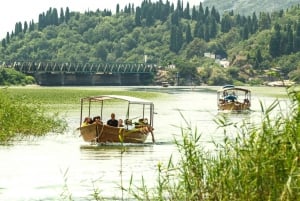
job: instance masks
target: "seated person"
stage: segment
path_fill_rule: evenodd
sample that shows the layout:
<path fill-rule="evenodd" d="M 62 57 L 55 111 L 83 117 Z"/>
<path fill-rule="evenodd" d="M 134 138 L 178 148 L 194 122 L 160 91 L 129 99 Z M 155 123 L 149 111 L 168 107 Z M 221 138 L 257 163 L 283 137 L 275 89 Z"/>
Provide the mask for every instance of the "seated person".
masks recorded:
<path fill-rule="evenodd" d="M 99 116 L 95 116 L 93 119 L 93 123 L 99 124 L 103 124 L 102 120 L 101 122 L 101 117 Z"/>
<path fill-rule="evenodd" d="M 118 121 L 118 127 L 124 127 L 123 122 L 122 118 L 121 120 L 120 118 Z"/>
<path fill-rule="evenodd" d="M 118 120 L 115 119 L 115 114 L 113 113 L 111 113 L 111 120 L 110 118 L 107 122 L 107 125 L 111 126 L 118 127 Z"/>
<path fill-rule="evenodd" d="M 87 126 L 92 123 L 92 119 L 89 117 L 85 117 L 85 118 L 81 126 L 82 127 Z"/>

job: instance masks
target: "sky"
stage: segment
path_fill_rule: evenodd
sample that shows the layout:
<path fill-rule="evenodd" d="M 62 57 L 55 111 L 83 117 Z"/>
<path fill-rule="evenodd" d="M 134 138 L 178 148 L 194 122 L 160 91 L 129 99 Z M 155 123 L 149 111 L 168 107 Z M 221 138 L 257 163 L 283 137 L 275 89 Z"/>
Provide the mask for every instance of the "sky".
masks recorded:
<path fill-rule="evenodd" d="M 94 11 L 98 9 L 102 10 L 106 9 L 111 10 L 114 14 L 117 3 L 119 4 L 121 9 L 130 3 L 135 6 L 140 6 L 143 0 L 7 0 L 0 8 L 0 38 L 5 38 L 7 32 L 11 33 L 14 28 L 16 23 L 20 21 L 23 25 L 26 20 L 28 24 L 32 20 L 34 20 L 34 23 L 37 23 L 39 14 L 48 11 L 50 7 L 57 8 L 59 13 L 61 8 L 66 9 L 64 8 L 69 7 L 70 11 L 77 11 L 82 12 L 90 10 Z M 184 7 L 188 1 L 191 7 L 194 5 L 199 5 L 202 0 L 183 0 Z M 168 1 L 176 5 L 178 0 L 170 0 Z M 155 2 L 159 0 L 151 0 L 151 2 Z M 162 1 L 166 3 L 166 0 Z"/>

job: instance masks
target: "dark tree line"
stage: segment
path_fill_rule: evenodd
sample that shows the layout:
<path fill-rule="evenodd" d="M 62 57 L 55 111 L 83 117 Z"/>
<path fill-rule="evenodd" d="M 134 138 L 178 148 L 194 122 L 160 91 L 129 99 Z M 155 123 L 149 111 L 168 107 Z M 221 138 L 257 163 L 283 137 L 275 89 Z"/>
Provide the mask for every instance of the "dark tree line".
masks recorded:
<path fill-rule="evenodd" d="M 38 25 L 36 28 L 34 21 L 30 21 L 29 26 L 26 20 L 23 25 L 20 21 L 15 24 L 15 29 L 11 33 L 11 35 L 8 31 L 7 34 L 6 38 L 2 40 L 2 45 L 4 48 L 8 44 L 9 44 L 11 38 L 15 36 L 19 36 L 21 34 L 25 34 L 26 32 L 30 32 L 35 30 L 36 29 L 40 30 L 40 31 L 46 27 L 52 25 L 58 26 L 58 25 L 63 23 L 67 23 L 70 18 L 70 12 L 68 6 L 65 11 L 62 8 L 58 17 L 58 12 L 56 8 L 49 8 L 49 10 L 45 13 L 39 14 Z"/>
<path fill-rule="evenodd" d="M 212 39 L 216 38 L 220 33 L 227 33 L 233 28 L 239 28 L 240 32 L 241 38 L 245 40 L 249 38 L 249 36 L 259 31 L 270 28 L 271 24 L 271 19 L 267 13 L 260 13 L 260 17 L 259 20 L 255 13 L 251 16 L 243 16 L 239 14 L 235 15 L 232 11 L 225 14 L 221 17 L 218 11 L 213 6 L 210 10 L 207 6 L 204 10 L 202 3 L 197 6 L 190 7 L 188 1 L 185 7 L 183 5 L 183 1 L 178 0 L 176 10 L 173 4 L 168 1 L 165 4 L 161 1 L 153 3 L 150 1 L 145 0 L 140 7 L 135 8 L 136 12 L 130 12 L 135 14 L 135 26 L 152 26 L 157 19 L 164 23 L 170 15 L 171 20 L 170 35 L 170 42 L 169 46 L 171 51 L 178 53 L 184 44 L 188 44 L 195 38 L 199 38 L 208 42 Z M 186 24 L 180 22 L 183 20 L 197 21 L 195 27 L 190 27 L 190 23 Z"/>
<path fill-rule="evenodd" d="M 281 56 L 290 54 L 294 52 L 298 52 L 300 49 L 300 24 L 299 22 L 292 25 L 293 24 L 287 24 L 283 27 L 277 23 L 275 24 L 273 29 L 273 33 L 270 40 L 269 47 L 269 52 L 270 54 L 273 58 Z"/>

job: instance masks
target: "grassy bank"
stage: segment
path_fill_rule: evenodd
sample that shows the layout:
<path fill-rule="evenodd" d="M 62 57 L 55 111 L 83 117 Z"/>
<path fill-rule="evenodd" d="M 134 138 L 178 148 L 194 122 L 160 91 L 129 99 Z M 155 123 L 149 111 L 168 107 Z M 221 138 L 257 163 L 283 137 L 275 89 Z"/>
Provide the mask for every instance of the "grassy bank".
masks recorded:
<path fill-rule="evenodd" d="M 132 96 L 148 99 L 152 99 L 162 94 L 159 93 L 152 92 L 146 91 L 138 91 L 130 90 L 130 88 L 108 87 L 43 87 L 33 86 L 29 87 L 11 87 L 6 90 L 13 96 L 18 97 L 25 96 L 30 99 L 38 101 L 43 104 L 73 104 L 78 105 L 80 98 L 90 96 L 94 96 L 108 94 L 114 94 Z"/>

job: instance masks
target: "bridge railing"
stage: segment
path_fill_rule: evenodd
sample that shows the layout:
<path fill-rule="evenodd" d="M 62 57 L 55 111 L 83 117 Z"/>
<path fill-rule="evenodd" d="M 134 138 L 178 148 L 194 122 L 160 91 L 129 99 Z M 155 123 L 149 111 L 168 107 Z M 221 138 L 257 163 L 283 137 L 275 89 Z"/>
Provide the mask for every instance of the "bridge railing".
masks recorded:
<path fill-rule="evenodd" d="M 7 64 L 7 66 L 11 67 L 18 71 L 25 73 L 35 73 L 39 72 L 42 73 L 105 73 L 149 73 L 157 71 L 157 67 L 155 64 L 141 63 L 73 63 L 65 62 L 67 63 L 51 62 L 43 62 L 21 61 L 17 61 L 10 64 Z"/>

